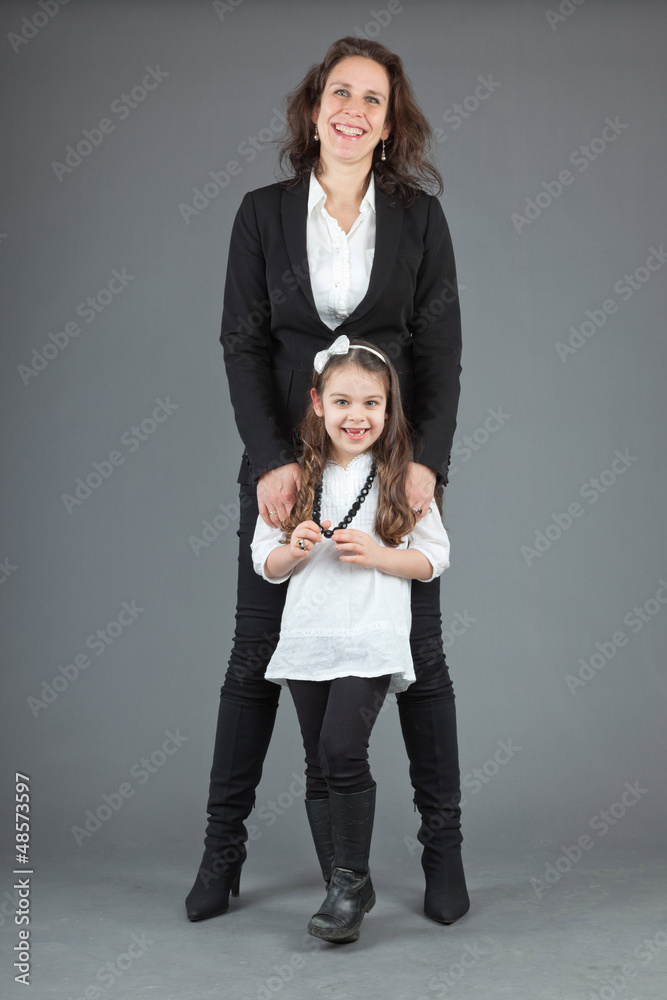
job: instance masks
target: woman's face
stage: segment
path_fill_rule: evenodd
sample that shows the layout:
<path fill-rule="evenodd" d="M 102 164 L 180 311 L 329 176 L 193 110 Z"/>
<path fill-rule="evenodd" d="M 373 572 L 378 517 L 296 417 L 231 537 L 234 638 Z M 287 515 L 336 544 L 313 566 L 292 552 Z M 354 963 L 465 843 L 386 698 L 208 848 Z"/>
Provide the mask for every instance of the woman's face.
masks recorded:
<path fill-rule="evenodd" d="M 344 163 L 349 164 L 367 164 L 367 170 L 371 169 L 373 151 L 380 140 L 388 137 L 390 130 L 386 123 L 390 96 L 390 86 L 388 74 L 383 66 L 371 59 L 360 56 L 352 56 L 341 60 L 333 67 L 325 84 L 319 103 L 313 111 L 312 120 L 317 124 L 320 140 L 320 158 L 324 166 Z"/>

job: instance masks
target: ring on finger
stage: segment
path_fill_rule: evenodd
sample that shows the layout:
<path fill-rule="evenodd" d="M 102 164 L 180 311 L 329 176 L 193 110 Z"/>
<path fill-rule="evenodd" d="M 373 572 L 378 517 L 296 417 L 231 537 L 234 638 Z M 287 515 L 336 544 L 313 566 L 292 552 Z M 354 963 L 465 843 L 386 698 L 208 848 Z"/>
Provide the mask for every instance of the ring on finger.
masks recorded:
<path fill-rule="evenodd" d="M 305 545 L 303 537 L 299 537 L 297 541 L 297 545 L 300 550 L 305 552 L 308 551 Z"/>
<path fill-rule="evenodd" d="M 269 510 L 268 512 L 270 516 L 273 516 L 277 514 L 277 510 Z"/>

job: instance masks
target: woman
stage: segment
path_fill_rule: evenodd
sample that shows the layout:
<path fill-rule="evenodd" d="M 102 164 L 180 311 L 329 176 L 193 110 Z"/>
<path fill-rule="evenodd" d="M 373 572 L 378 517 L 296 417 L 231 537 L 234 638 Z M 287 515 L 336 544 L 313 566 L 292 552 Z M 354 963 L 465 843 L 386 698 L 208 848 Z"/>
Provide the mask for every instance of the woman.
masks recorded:
<path fill-rule="evenodd" d="M 309 395 L 312 357 L 342 334 L 375 344 L 389 355 L 398 371 L 404 407 L 413 427 L 414 456 L 405 490 L 418 516 L 427 511 L 437 482 L 446 483 L 459 395 L 461 340 L 455 266 L 448 227 L 437 198 L 424 192 L 426 185 L 442 191 L 441 177 L 425 155 L 433 133 L 415 101 L 400 59 L 377 42 L 347 37 L 335 43 L 288 98 L 286 136 L 280 153 L 293 178 L 246 194 L 233 226 L 226 278 L 221 339 L 236 422 L 245 447 L 240 473 L 239 577 L 235 640 L 221 696 L 210 788 L 205 854 L 186 906 L 189 920 L 201 920 L 227 911 L 230 893 L 237 894 L 247 835 L 244 823 L 252 808 L 274 724 L 279 688 L 262 676 L 277 642 L 287 584 L 271 585 L 254 574 L 250 549 L 258 509 L 266 524 L 278 527 L 291 510 L 299 484 L 293 433 L 302 418 Z M 415 798 L 423 822 L 418 833 L 426 881 L 424 912 L 438 922 L 452 923 L 469 909 L 460 849 L 460 795 L 454 695 L 442 649 L 438 582 L 413 582 L 411 647 L 417 680 L 397 698 Z M 329 823 L 326 800 L 305 800 L 316 844 Z"/>

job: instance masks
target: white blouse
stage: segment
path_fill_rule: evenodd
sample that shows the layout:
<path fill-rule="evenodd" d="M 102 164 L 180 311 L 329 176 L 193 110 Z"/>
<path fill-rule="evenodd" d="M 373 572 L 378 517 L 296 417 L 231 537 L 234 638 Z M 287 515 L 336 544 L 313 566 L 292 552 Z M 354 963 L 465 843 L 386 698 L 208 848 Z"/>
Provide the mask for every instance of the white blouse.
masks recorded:
<path fill-rule="evenodd" d="M 325 209 L 326 193 L 311 172 L 309 191 L 307 223 L 307 253 L 311 284 L 316 307 L 321 320 L 333 331 L 354 310 L 364 297 L 368 289 L 375 250 L 376 222 L 374 180 L 372 172 L 369 185 L 360 207 L 360 213 L 347 235 Z"/>
<path fill-rule="evenodd" d="M 390 692 L 404 691 L 415 679 L 409 639 L 411 624 L 411 580 L 340 561 L 333 539 L 323 538 L 287 576 L 268 580 L 272 583 L 289 582 L 279 641 L 267 669 L 266 678 L 280 684 L 287 679 L 326 680 L 344 676 L 374 677 L 392 673 Z M 368 476 L 372 462 L 370 451 L 352 459 L 346 469 L 331 461 L 324 469 L 321 509 L 321 518 L 337 525 L 348 512 Z M 416 548 L 426 555 L 434 569 L 430 580 L 436 579 L 449 565 L 449 540 L 436 507 L 434 503 L 398 548 Z M 279 545 L 283 534 L 282 529 L 268 526 L 258 517 L 252 544 L 254 570 L 265 578 L 264 565 L 271 550 Z M 350 527 L 365 531 L 380 545 L 385 545 L 374 530 L 378 491 L 377 478 Z"/>

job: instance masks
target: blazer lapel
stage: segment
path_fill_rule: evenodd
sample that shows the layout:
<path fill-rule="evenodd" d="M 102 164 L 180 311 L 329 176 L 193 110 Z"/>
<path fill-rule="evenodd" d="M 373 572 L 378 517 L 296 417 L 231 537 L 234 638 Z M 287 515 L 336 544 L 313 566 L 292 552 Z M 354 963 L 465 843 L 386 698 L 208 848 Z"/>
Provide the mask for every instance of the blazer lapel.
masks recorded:
<path fill-rule="evenodd" d="M 379 189 L 376 183 L 375 190 L 376 216 L 376 230 L 375 251 L 368 290 L 363 299 L 337 330 L 341 330 L 346 324 L 354 322 L 373 308 L 385 289 L 395 263 L 402 228 L 403 210 L 399 202 Z"/>
<path fill-rule="evenodd" d="M 284 237 L 292 271 L 312 311 L 315 320 L 331 333 L 328 327 L 320 319 L 315 303 L 310 279 L 307 255 L 307 212 L 309 188 L 309 177 L 294 187 L 284 189 L 281 201 L 281 214 Z"/>
<path fill-rule="evenodd" d="M 396 259 L 402 227 L 403 209 L 398 201 L 375 187 L 376 218 L 376 230 L 375 253 L 367 293 L 350 315 L 333 331 L 321 320 L 316 308 L 309 273 L 307 255 L 307 213 L 309 182 L 307 178 L 293 188 L 286 188 L 283 192 L 281 203 L 282 224 L 288 254 L 293 272 L 317 322 L 324 328 L 332 340 L 348 324 L 354 322 L 373 308 L 385 289 Z"/>

